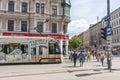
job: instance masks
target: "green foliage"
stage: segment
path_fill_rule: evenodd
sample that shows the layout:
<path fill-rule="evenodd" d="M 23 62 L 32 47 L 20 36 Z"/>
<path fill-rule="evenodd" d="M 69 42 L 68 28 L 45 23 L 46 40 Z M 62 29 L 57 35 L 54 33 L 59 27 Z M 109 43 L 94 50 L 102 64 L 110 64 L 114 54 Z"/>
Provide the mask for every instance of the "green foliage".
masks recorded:
<path fill-rule="evenodd" d="M 82 44 L 82 39 L 80 39 L 80 38 L 76 36 L 72 38 L 69 40 L 69 49 L 75 49 L 81 46 Z"/>

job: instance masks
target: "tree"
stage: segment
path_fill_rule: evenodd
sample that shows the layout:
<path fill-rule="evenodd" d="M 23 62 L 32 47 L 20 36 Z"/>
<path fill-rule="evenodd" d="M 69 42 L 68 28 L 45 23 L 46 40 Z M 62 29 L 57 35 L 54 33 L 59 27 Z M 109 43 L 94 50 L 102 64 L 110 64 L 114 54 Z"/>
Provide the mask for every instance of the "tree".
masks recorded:
<path fill-rule="evenodd" d="M 69 40 L 69 49 L 76 49 L 82 45 L 82 39 L 80 39 L 80 38 L 76 36 L 72 38 Z"/>

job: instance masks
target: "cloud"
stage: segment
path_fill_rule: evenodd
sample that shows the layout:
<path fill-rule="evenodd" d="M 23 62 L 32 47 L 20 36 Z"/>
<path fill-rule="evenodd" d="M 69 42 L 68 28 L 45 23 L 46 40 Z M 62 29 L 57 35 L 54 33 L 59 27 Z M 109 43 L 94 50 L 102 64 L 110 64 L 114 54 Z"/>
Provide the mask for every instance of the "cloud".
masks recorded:
<path fill-rule="evenodd" d="M 88 28 L 90 24 L 94 24 L 97 23 L 97 16 L 99 16 L 99 22 L 101 19 L 102 18 L 107 15 L 107 0 L 71 0 L 72 7 L 71 8 L 71 20 L 73 20 L 69 23 L 68 28 L 68 32 L 70 36 L 78 35 L 79 34 L 87 29 L 88 29 Z M 119 6 L 120 8 L 120 0 L 110 0 L 111 7 L 110 7 L 112 11 L 118 8 Z"/>
<path fill-rule="evenodd" d="M 106 15 L 106 1 L 104 0 L 80 0 L 82 1 L 78 0 L 74 1 L 75 0 L 71 0 L 72 5 L 71 10 L 71 19 L 74 20 L 80 18 L 78 19 L 82 18 L 86 19 L 88 22 L 88 23 L 92 22 L 97 19 L 97 16 L 101 17 L 100 18 Z"/>
<path fill-rule="evenodd" d="M 81 20 L 75 20 L 71 21 L 68 25 L 68 32 L 70 36 L 71 37 L 75 35 L 77 35 L 86 30 L 90 27 L 89 26 L 88 22 L 84 19 L 79 19 Z"/>

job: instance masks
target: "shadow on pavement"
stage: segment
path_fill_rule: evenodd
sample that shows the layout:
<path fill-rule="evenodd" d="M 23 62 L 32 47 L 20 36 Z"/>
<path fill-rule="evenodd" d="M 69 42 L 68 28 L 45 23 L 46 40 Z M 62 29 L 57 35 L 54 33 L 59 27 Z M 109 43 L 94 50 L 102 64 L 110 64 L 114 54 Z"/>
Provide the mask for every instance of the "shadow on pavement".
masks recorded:
<path fill-rule="evenodd" d="M 79 74 L 78 74 L 74 76 L 80 77 L 89 76 L 98 74 L 102 74 L 102 72 L 99 72 L 95 73 L 91 73 Z"/>
<path fill-rule="evenodd" d="M 93 73 L 89 73 L 77 74 L 74 76 L 81 77 L 90 76 L 100 74 L 109 73 L 107 72 L 99 72 L 102 70 L 98 69 L 93 69 L 93 71 L 97 71 Z M 120 69 L 112 69 L 112 71 L 120 71 Z M 109 70 L 107 69 L 101 69 L 104 70 Z"/>

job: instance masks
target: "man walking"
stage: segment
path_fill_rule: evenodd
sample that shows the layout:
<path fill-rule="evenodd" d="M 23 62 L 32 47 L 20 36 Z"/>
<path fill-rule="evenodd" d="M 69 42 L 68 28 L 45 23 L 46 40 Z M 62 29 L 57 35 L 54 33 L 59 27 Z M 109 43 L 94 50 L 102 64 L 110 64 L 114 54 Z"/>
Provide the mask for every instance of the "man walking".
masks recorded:
<path fill-rule="evenodd" d="M 76 67 L 77 55 L 75 51 L 74 50 L 73 57 L 74 67 Z"/>

